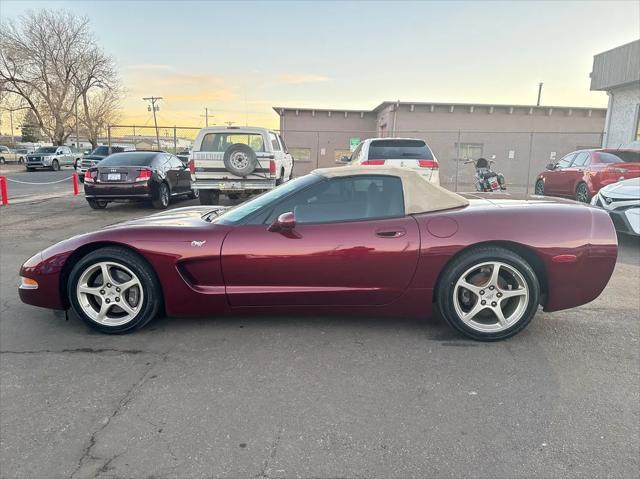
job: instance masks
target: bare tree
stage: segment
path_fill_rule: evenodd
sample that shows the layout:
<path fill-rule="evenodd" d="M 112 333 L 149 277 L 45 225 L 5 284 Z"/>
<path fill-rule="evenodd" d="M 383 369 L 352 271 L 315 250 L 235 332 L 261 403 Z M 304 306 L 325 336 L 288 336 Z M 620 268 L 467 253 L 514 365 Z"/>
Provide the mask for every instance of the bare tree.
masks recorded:
<path fill-rule="evenodd" d="M 85 17 L 79 17 L 67 11 L 40 10 L 30 11 L 16 22 L 8 21 L 0 24 L 0 88 L 23 98 L 31 109 L 42 132 L 48 136 L 54 144 L 63 144 L 72 132 L 75 124 L 75 102 L 85 97 L 87 106 L 97 87 L 111 89 L 111 84 L 118 84 L 112 60 L 104 54 L 96 44 L 89 28 L 89 20 Z M 91 110 L 88 105 L 84 114 L 91 117 Z"/>

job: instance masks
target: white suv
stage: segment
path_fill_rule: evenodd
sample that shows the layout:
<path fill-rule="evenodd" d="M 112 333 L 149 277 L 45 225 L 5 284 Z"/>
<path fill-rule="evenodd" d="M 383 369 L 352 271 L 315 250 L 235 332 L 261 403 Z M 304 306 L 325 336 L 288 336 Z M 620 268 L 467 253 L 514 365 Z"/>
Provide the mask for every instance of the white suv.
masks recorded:
<path fill-rule="evenodd" d="M 278 185 L 291 179 L 293 170 L 293 160 L 279 134 L 267 129 L 252 127 L 208 127 L 201 130 L 196 137 L 189 160 L 189 165 L 193 190 L 198 190 L 201 204 L 218 204 L 220 192 L 236 199 L 241 193 L 247 195 L 271 189 Z"/>
<path fill-rule="evenodd" d="M 408 138 L 373 138 L 365 140 L 358 145 L 350 157 L 344 157 L 339 161 L 351 165 L 383 165 L 400 167 L 414 170 L 430 182 L 439 185 L 439 164 L 432 151 L 424 140 Z"/>

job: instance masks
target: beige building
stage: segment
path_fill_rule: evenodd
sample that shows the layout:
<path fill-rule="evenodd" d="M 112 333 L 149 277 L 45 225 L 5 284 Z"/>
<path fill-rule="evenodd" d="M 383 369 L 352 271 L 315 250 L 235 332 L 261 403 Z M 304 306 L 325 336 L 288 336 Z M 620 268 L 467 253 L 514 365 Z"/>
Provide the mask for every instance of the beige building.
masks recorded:
<path fill-rule="evenodd" d="M 594 108 L 548 106 L 401 102 L 382 102 L 372 110 L 352 110 L 273 107 L 280 118 L 280 128 L 288 147 L 296 159 L 295 175 L 300 175 L 318 167 L 335 166 L 335 161 L 352 150 L 357 142 L 366 138 L 391 136 L 421 138 L 430 145 L 440 163 L 442 184 L 449 185 L 467 185 L 472 181 L 473 169 L 468 165 L 463 165 L 460 159 L 495 156 L 497 170 L 505 174 L 509 183 L 516 185 L 530 184 L 537 174 L 546 164 L 568 152 L 582 147 L 597 147 L 601 145 L 606 109 Z"/>
<path fill-rule="evenodd" d="M 593 68 L 591 74 L 591 90 L 606 91 L 609 97 L 603 142 L 603 146 L 613 148 L 640 148 L 640 39 L 632 42 L 594 56 Z"/>

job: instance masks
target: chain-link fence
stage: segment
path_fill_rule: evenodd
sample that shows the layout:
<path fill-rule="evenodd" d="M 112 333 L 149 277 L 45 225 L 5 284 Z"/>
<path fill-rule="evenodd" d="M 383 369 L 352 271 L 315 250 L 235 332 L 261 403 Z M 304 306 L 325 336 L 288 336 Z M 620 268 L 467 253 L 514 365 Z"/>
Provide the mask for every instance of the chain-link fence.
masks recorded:
<path fill-rule="evenodd" d="M 190 150 L 197 133 L 201 130 L 198 127 L 160 126 L 156 129 L 154 126 L 116 125 L 107 127 L 107 137 L 100 141 L 107 145 L 142 150 L 160 150 L 169 152 L 174 154 Z"/>
<path fill-rule="evenodd" d="M 455 191 L 468 191 L 473 189 L 474 166 L 463 161 L 482 157 L 495 160 L 494 169 L 505 176 L 509 188 L 516 191 L 530 192 L 539 172 L 544 170 L 548 163 L 556 161 L 569 152 L 584 148 L 599 148 L 602 143 L 602 132 L 597 132 L 483 131 L 456 130 L 450 131 L 411 131 L 396 131 L 395 137 L 423 139 L 430 146 L 439 162 L 441 185 Z M 347 131 L 343 130 L 327 131 L 293 130 L 287 129 L 281 132 L 289 151 L 295 159 L 294 176 L 301 176 L 317 168 L 336 166 L 341 157 L 348 156 L 361 140 L 380 136 L 378 131 Z M 174 153 L 190 150 L 200 127 L 178 127 L 126 126 L 110 126 L 104 144 L 139 149 L 159 149 Z"/>

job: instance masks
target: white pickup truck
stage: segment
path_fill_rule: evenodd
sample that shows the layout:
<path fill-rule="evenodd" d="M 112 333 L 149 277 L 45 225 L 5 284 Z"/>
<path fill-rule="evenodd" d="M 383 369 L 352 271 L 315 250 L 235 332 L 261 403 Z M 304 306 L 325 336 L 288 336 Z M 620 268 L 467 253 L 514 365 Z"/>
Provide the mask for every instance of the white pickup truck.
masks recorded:
<path fill-rule="evenodd" d="M 240 196 L 263 192 L 291 179 L 293 172 L 293 160 L 279 134 L 264 128 L 250 127 L 208 127 L 201 130 L 196 137 L 189 160 L 189 165 L 193 190 L 198 190 L 201 204 L 206 205 L 217 204 L 221 193 L 234 199 Z"/>

